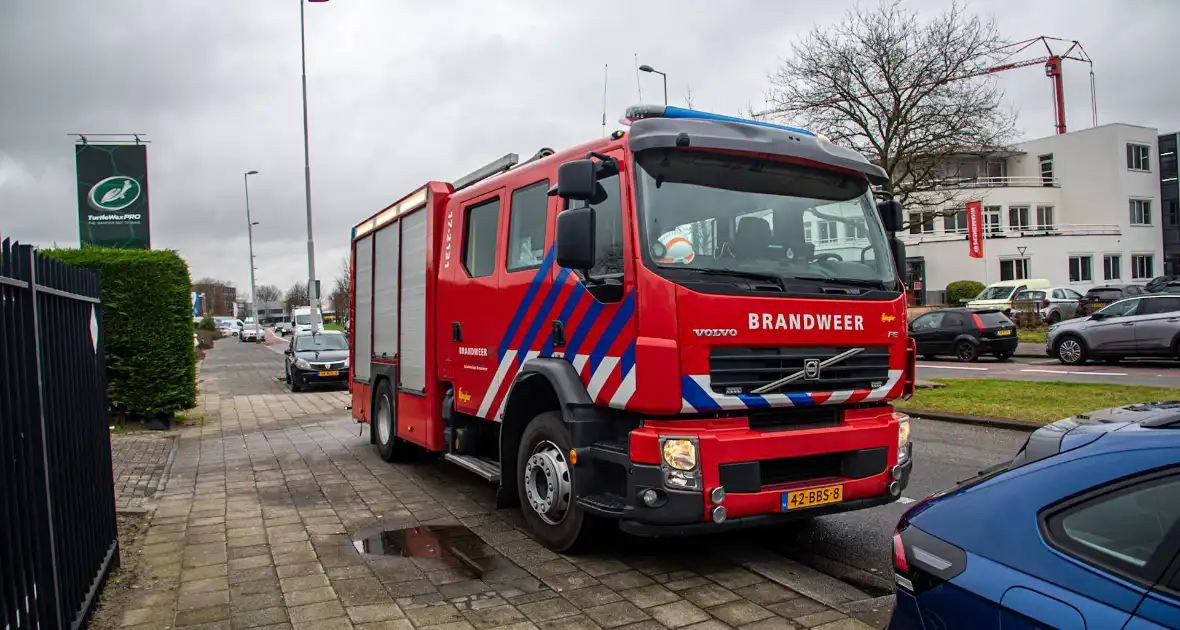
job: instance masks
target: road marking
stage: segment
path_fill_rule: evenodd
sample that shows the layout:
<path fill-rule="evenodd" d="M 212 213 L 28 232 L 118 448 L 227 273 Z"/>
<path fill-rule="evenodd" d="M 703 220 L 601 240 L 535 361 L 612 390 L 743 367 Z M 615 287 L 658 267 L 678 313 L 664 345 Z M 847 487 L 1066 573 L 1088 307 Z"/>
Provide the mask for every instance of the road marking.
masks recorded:
<path fill-rule="evenodd" d="M 899 498 L 897 502 L 904 505 L 910 504 L 915 502 L 915 500 L 911 498 L 905 497 L 904 496 Z"/>
<path fill-rule="evenodd" d="M 964 370 L 975 371 L 989 371 L 989 368 L 983 367 L 974 367 L 956 366 L 938 365 L 934 364 L 918 363 L 918 367 L 932 368 L 937 369 Z"/>
<path fill-rule="evenodd" d="M 1022 372 L 1044 373 L 1053 374 L 1085 375 L 1116 376 L 1128 376 L 1128 373 L 1112 372 L 1092 372 L 1084 371 L 1062 370 L 1027 369 L 1026 369 L 1023 369 Z"/>

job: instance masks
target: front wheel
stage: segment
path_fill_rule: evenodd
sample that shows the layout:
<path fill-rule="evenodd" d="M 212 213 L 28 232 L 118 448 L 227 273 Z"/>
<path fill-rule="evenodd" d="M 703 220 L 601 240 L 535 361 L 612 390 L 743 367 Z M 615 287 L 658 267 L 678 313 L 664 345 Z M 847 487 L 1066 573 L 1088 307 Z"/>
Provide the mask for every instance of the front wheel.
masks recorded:
<path fill-rule="evenodd" d="M 586 516 L 575 499 L 573 472 L 568 462 L 572 441 L 559 412 L 549 411 L 537 416 L 527 425 L 521 438 L 517 459 L 517 488 L 524 519 L 530 530 L 541 543 L 552 550 L 560 552 L 566 551 L 578 544 Z"/>
<path fill-rule="evenodd" d="M 381 380 L 375 393 L 371 416 L 372 428 L 379 453 L 383 460 L 390 462 L 397 460 L 398 450 L 398 439 L 395 432 L 396 403 L 388 380 Z"/>
<path fill-rule="evenodd" d="M 1086 359 L 1086 351 L 1085 347 L 1080 340 L 1074 337 L 1067 337 L 1058 343 L 1057 350 L 1057 355 L 1060 362 L 1066 365 L 1079 365 L 1085 363 Z"/>
<path fill-rule="evenodd" d="M 973 362 L 977 360 L 979 355 L 978 351 L 972 343 L 965 341 L 961 341 L 956 346 L 956 356 L 960 362 Z"/>
<path fill-rule="evenodd" d="M 300 383 L 297 374 L 291 371 L 289 375 L 289 379 L 288 383 L 291 391 L 297 393 L 302 391 L 303 387 Z"/>

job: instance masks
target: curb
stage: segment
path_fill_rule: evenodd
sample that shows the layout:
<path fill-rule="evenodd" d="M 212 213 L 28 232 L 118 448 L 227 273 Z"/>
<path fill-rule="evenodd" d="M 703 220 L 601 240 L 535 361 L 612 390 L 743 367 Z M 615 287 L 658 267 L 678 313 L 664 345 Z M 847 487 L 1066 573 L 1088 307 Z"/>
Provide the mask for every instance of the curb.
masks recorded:
<path fill-rule="evenodd" d="M 1047 425 L 1040 423 L 1011 419 L 948 413 L 896 407 L 895 410 L 917 418 L 970 425 L 1013 430 L 1032 431 Z"/>

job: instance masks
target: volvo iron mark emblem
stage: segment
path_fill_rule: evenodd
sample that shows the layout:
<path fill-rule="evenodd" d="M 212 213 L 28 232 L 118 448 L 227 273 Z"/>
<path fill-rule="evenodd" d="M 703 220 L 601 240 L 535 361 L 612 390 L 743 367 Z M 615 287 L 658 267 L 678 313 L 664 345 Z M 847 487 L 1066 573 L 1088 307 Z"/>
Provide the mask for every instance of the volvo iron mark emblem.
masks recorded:
<path fill-rule="evenodd" d="M 820 360 L 815 358 L 805 359 L 804 364 L 804 380 L 818 380 L 820 377 L 821 369 Z"/>

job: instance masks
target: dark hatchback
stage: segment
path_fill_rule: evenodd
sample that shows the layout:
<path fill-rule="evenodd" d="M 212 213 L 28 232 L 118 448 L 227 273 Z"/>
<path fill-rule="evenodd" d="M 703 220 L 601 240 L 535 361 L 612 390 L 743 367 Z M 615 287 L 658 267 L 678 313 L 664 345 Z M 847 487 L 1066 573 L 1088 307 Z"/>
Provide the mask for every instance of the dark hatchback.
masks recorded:
<path fill-rule="evenodd" d="M 964 362 L 976 361 L 983 354 L 990 354 L 1002 361 L 1009 359 L 1014 353 L 1019 342 L 1014 322 L 1001 311 L 994 309 L 975 310 L 964 308 L 948 308 L 929 312 L 918 317 L 909 326 L 909 334 L 917 346 L 917 353 L 928 359 L 940 355 L 951 355 Z"/>
<path fill-rule="evenodd" d="M 1089 315 L 1113 303 L 1126 298 L 1145 294 L 1143 287 L 1136 285 L 1105 285 L 1089 289 L 1082 299 L 1078 301 L 1077 313 L 1078 317 Z"/>
<path fill-rule="evenodd" d="M 349 347 L 344 335 L 336 331 L 323 331 L 314 335 L 310 333 L 301 333 L 292 338 L 289 347 L 285 352 L 286 358 L 286 381 L 292 391 L 301 391 L 303 387 L 322 384 L 347 385 L 349 374 Z"/>

